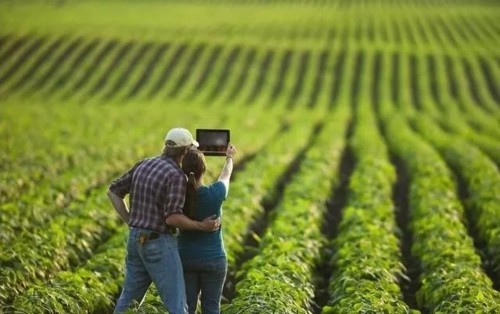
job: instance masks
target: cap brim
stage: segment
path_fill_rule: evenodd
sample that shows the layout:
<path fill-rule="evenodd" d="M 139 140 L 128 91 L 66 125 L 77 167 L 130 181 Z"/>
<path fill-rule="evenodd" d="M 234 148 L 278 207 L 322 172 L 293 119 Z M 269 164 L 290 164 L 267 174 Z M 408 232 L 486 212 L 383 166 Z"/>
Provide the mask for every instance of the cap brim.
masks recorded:
<path fill-rule="evenodd" d="M 192 145 L 196 147 L 199 147 L 199 143 L 195 140 L 194 139 Z"/>

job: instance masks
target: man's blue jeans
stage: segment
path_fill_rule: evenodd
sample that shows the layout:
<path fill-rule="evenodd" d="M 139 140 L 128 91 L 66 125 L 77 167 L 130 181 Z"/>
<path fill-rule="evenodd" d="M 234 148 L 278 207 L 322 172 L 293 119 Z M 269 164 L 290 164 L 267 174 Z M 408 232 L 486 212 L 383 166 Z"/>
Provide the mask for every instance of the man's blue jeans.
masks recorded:
<path fill-rule="evenodd" d="M 125 280 L 123 289 L 115 307 L 115 313 L 120 313 L 125 311 L 134 300 L 141 303 L 150 284 L 154 283 L 162 300 L 170 314 L 183 314 L 187 313 L 187 309 L 184 280 L 183 276 L 182 265 L 178 251 L 177 243 L 177 239 L 174 235 L 168 234 L 160 234 L 158 238 L 154 239 L 148 240 L 141 244 L 139 238 L 141 234 L 148 234 L 152 232 L 151 230 L 131 227 L 127 247 Z"/>
<path fill-rule="evenodd" d="M 202 314 L 219 314 L 223 286 L 227 272 L 227 261 L 225 257 L 216 259 L 209 260 L 197 259 L 184 259 L 182 260 L 184 271 L 184 275 L 186 287 L 186 292 L 188 308 L 190 314 L 195 314 L 198 298 L 200 294 L 201 306 Z"/>

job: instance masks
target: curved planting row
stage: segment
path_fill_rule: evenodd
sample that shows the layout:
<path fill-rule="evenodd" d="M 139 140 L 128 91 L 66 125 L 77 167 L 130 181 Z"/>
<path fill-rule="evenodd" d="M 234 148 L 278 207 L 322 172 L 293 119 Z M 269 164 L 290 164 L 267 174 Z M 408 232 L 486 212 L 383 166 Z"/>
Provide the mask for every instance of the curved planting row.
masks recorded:
<path fill-rule="evenodd" d="M 282 43 L 268 43 L 264 40 L 257 45 L 248 39 L 242 43 L 233 38 L 223 45 L 216 41 L 188 40 L 179 39 L 174 43 L 155 41 L 120 40 L 59 36 L 42 40 L 34 49 L 28 42 L 5 62 L 11 65 L 0 84 L 1 93 L 7 95 L 19 93 L 29 97 L 39 94 L 81 101 L 100 99 L 112 101 L 146 96 L 155 99 L 175 98 L 184 99 L 198 95 L 217 95 L 222 88 L 218 83 L 222 72 L 241 77 L 243 81 L 237 84 L 229 100 L 234 100 L 235 96 L 246 97 L 246 101 L 252 103 L 268 85 L 266 81 L 277 81 L 272 90 L 266 92 L 271 104 L 276 96 L 288 97 L 288 106 L 313 104 L 314 88 L 308 84 L 313 82 L 314 62 L 322 62 L 316 47 L 306 49 L 295 47 L 291 38 L 284 38 Z M 476 57 L 455 57 L 451 52 L 446 54 L 447 64 L 445 68 L 437 71 L 451 75 L 453 97 L 462 101 L 465 109 L 487 120 L 482 108 L 498 117 L 498 104 L 495 99 L 495 88 L 486 88 L 498 70 L 485 71 Z M 244 59 L 245 51 L 256 47 L 260 50 L 258 59 Z M 430 32 L 423 21 L 422 31 L 407 29 L 408 34 L 425 34 Z M 235 57 L 226 47 L 241 46 L 241 51 Z M 308 101 L 304 87 L 312 91 Z M 289 89 L 282 89 L 282 83 L 291 80 L 287 85 Z M 370 47 L 370 43 L 360 43 L 360 47 Z M 476 108 L 467 104 L 480 104 L 482 109 Z M 246 65 L 245 62 L 253 62 L 255 66 Z M 235 62 L 229 62 L 227 58 L 235 58 Z M 419 93 L 414 90 L 413 96 L 418 97 Z M 264 52 L 260 49 L 267 46 L 268 50 Z M 19 59 L 31 62 L 18 63 Z M 477 51 L 483 56 L 488 52 Z M 250 68 L 249 78 L 245 73 Z M 345 36 L 355 36 L 356 32 Z M 339 23 L 348 23 L 342 19 Z M 280 46 L 286 47 L 282 52 Z M 232 71 L 243 71 L 238 74 Z M 415 75 L 410 73 L 415 81 Z M 418 35 L 415 40 L 420 41 Z M 230 68 L 220 65 L 225 64 Z"/>
<path fill-rule="evenodd" d="M 462 114 L 458 112 L 447 112 L 446 115 L 437 116 L 436 118 L 437 122 L 441 125 L 448 131 L 457 135 L 461 138 L 474 144 L 490 157 L 494 161 L 498 164 L 500 164 L 500 140 L 491 136 L 479 132 L 471 127 L 464 118 Z"/>
<path fill-rule="evenodd" d="M 498 291 L 493 290 L 491 281 L 482 270 L 480 257 L 476 254 L 473 242 L 466 231 L 464 212 L 456 194 L 456 185 L 446 165 L 435 150 L 410 130 L 404 119 L 392 111 L 383 111 L 382 118 L 390 150 L 400 159 L 409 176 L 409 201 L 411 213 L 410 224 L 413 240 L 412 253 L 419 261 L 421 268 L 421 287 L 417 293 L 417 304 L 424 311 L 448 313 L 463 312 L 476 312 L 493 313 L 500 310 Z"/>
<path fill-rule="evenodd" d="M 398 236 L 399 231 L 397 226 L 392 199 L 392 190 L 396 177 L 395 169 L 390 163 L 386 147 L 377 128 L 376 120 L 368 99 L 369 93 L 361 93 L 366 97 L 361 97 L 355 111 L 354 132 L 348 143 L 356 161 L 353 172 L 349 179 L 348 201 L 343 211 L 338 233 L 331 245 L 334 255 L 331 262 L 333 272 L 329 286 L 330 299 L 321 313 L 350 313 L 354 312 L 397 313 L 410 313 L 409 306 L 404 303 L 399 281 L 405 278 Z M 361 90 L 369 90 L 372 83 L 372 67 L 373 55 L 368 55 L 361 72 Z"/>
<path fill-rule="evenodd" d="M 37 233 L 23 232 L 8 245 L 2 248 L 2 255 L 0 259 L 0 304 L 4 305 L 10 303 L 14 297 L 25 289 L 37 279 L 45 280 L 51 277 L 54 272 L 65 269 L 89 257 L 97 244 L 103 241 L 116 231 L 118 220 L 113 212 L 100 210 L 108 205 L 108 201 L 105 195 L 105 190 L 101 189 L 88 196 L 85 202 L 68 207 L 73 212 L 71 217 L 59 216 Z"/>
<path fill-rule="evenodd" d="M 436 73 L 445 88 L 442 93 L 443 101 L 442 105 L 445 109 L 446 113 L 447 107 L 462 106 L 461 111 L 463 111 L 465 115 L 464 117 L 474 128 L 479 129 L 481 133 L 496 137 L 500 136 L 500 131 L 495 126 L 498 122 L 498 116 L 492 115 L 491 116 L 481 110 L 473 100 L 468 92 L 467 80 L 463 75 L 458 65 L 454 66 L 455 63 L 451 59 L 447 59 L 442 56 L 438 56 L 436 59 Z M 455 84 L 454 90 L 454 96 L 446 92 L 449 89 L 445 86 L 453 86 L 450 84 Z"/>
<path fill-rule="evenodd" d="M 458 98 L 465 111 L 473 115 L 481 115 L 486 117 L 482 119 L 486 119 L 488 118 L 498 123 L 500 120 L 500 108 L 497 104 L 493 104 L 489 99 L 483 99 L 480 92 L 481 90 L 480 85 L 475 81 L 470 72 L 467 71 L 467 60 L 461 59 L 455 56 L 450 56 L 451 60 L 449 61 L 451 74 L 453 78 L 450 78 L 456 80 Z"/>
<path fill-rule="evenodd" d="M 495 271 L 498 277 L 500 274 L 500 213 L 499 209 L 500 199 L 500 173 L 497 166 L 485 155 L 474 146 L 460 139 L 447 134 L 440 130 L 427 116 L 419 115 L 412 120 L 419 132 L 435 147 L 441 152 L 444 158 L 460 176 L 463 180 L 467 190 L 467 198 L 466 206 L 471 212 L 469 216 L 473 221 L 468 222 L 474 225 L 481 241 L 485 246 L 486 250 L 487 260 Z"/>
<path fill-rule="evenodd" d="M 2 132 L 7 139 L 2 146 L 6 155 L 3 159 L 2 182 L 0 186 L 2 204 L 1 206 L 5 213 L 2 218 L 11 227 L 27 227 L 23 220 L 29 220 L 29 226 L 45 222 L 55 213 L 60 213 L 71 199 L 83 199 L 88 190 L 105 182 L 106 178 L 118 171 L 121 166 L 118 160 L 131 155 L 141 154 L 143 150 L 137 147 L 151 147 L 151 142 L 146 142 L 147 137 L 135 131 L 141 130 L 146 133 L 151 129 L 151 125 L 139 125 L 133 131 L 123 123 L 123 119 L 130 119 L 138 114 L 158 125 L 163 122 L 160 116 L 144 111 L 134 109 L 122 112 L 121 116 L 112 116 L 113 108 L 89 107 L 60 110 L 59 106 L 42 106 L 41 104 L 20 108 L 13 103 L 6 103 L 0 110 L 8 119 L 17 119 L 16 125 Z M 126 136 L 130 144 L 125 145 L 115 139 Z M 40 122 L 39 126 L 30 127 L 35 119 Z M 106 163 L 100 164 L 102 159 L 106 159 Z M 54 124 L 49 129 L 45 125 Z M 22 118 L 15 117 L 22 113 Z M 152 135 L 148 140 L 153 140 Z"/>
<path fill-rule="evenodd" d="M 426 115 L 435 119 L 449 131 L 454 133 L 467 140 L 472 142 L 480 148 L 492 158 L 500 162 L 500 142 L 493 137 L 478 131 L 469 124 L 464 116 L 467 114 L 460 110 L 456 102 L 452 100 L 448 93 L 443 92 L 447 79 L 442 75 L 442 71 L 436 71 L 436 64 L 439 63 L 431 54 L 425 58 L 421 55 L 412 56 L 414 63 L 416 63 L 412 76 L 417 85 L 412 87 L 413 93 L 417 93 L 421 101 L 417 104 L 413 105 Z M 482 120 L 483 125 L 492 121 Z M 443 91 L 438 95 L 437 90 Z M 425 75 L 427 70 L 429 75 Z M 415 114 L 410 112 L 410 115 Z"/>
<path fill-rule="evenodd" d="M 52 313 L 103 313 L 110 312 L 116 295 L 120 293 L 120 286 L 123 282 L 124 262 L 126 252 L 125 248 L 127 239 L 126 234 L 126 227 L 118 228 L 114 236 L 95 250 L 92 257 L 73 271 L 60 271 L 48 281 L 31 284 L 28 290 L 17 295 L 12 305 L 4 307 L 5 311 L 37 314 Z"/>
<path fill-rule="evenodd" d="M 260 216 L 264 214 L 263 204 L 277 198 L 279 179 L 284 176 L 290 165 L 301 150 L 309 146 L 309 142 L 313 135 L 314 126 L 318 118 L 311 115 L 307 121 L 297 122 L 305 115 L 300 109 L 297 113 L 290 115 L 287 130 L 267 146 L 245 165 L 245 170 L 238 174 L 237 180 L 230 186 L 230 196 L 225 204 L 224 218 L 225 222 L 223 233 L 230 267 L 234 269 L 237 259 L 245 250 L 245 238 L 249 231 L 250 224 Z"/>
<path fill-rule="evenodd" d="M 56 72 L 54 76 L 55 82 L 49 84 L 47 89 L 42 89 L 42 95 L 46 97 L 51 96 L 55 99 L 67 99 L 71 96 L 77 96 L 79 91 L 81 91 L 86 85 L 90 84 L 91 79 L 97 77 L 97 71 L 100 65 L 105 62 L 111 53 L 122 43 L 114 39 L 102 41 L 93 49 L 85 55 L 75 54 L 76 58 L 83 58 L 83 60 L 78 62 L 76 68 L 70 67 L 76 63 L 66 63 L 67 65 L 60 68 L 60 73 L 62 70 L 66 80 L 61 79 Z"/>
<path fill-rule="evenodd" d="M 313 270 L 324 244 L 321 226 L 326 202 L 332 189 L 337 183 L 336 170 L 340 162 L 341 153 L 344 147 L 344 135 L 346 131 L 349 114 L 348 107 L 341 107 L 333 113 L 325 117 L 327 122 L 308 148 L 297 172 L 286 186 L 282 202 L 278 204 L 269 227 L 260 241 L 258 254 L 243 265 L 241 272 L 243 279 L 236 285 L 236 297 L 223 309 L 224 313 L 257 313 L 268 312 L 291 313 L 310 313 L 314 289 Z"/>

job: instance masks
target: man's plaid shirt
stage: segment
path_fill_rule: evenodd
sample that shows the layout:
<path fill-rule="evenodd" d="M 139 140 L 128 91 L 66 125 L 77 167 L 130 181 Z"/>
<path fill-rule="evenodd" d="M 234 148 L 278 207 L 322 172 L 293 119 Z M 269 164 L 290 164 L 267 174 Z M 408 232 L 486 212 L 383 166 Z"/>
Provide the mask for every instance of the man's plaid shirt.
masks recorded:
<path fill-rule="evenodd" d="M 149 229 L 163 233 L 167 232 L 167 226 L 165 222 L 165 218 L 174 213 L 182 213 L 185 196 L 187 179 L 184 173 L 172 158 L 161 156 L 144 159 L 138 163 L 131 169 L 119 178 L 113 181 L 109 188 L 115 194 L 123 198 L 130 193 L 130 213 L 129 226 Z"/>

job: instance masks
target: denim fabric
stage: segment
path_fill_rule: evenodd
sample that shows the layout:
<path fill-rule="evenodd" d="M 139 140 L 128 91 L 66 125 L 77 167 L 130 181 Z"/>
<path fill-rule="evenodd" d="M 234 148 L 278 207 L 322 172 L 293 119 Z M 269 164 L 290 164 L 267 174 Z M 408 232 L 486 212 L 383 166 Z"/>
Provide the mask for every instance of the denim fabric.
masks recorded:
<path fill-rule="evenodd" d="M 196 259 L 182 259 L 186 289 L 186 294 L 189 313 L 194 314 L 196 311 L 198 296 L 200 296 L 202 314 L 219 314 L 223 286 L 227 272 L 227 261 L 225 256 L 221 258 L 208 260 Z"/>
<path fill-rule="evenodd" d="M 125 311 L 134 300 L 141 303 L 150 284 L 154 283 L 162 300 L 170 314 L 183 314 L 187 313 L 187 308 L 185 292 L 185 287 L 181 261 L 178 252 L 176 237 L 170 234 L 162 234 L 156 239 L 148 240 L 140 245 L 138 238 L 141 233 L 151 233 L 151 230 L 131 227 L 127 247 L 126 266 L 124 287 L 115 307 L 115 313 L 120 313 Z"/>

